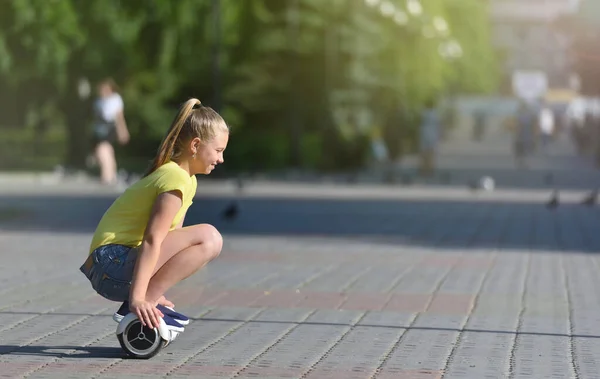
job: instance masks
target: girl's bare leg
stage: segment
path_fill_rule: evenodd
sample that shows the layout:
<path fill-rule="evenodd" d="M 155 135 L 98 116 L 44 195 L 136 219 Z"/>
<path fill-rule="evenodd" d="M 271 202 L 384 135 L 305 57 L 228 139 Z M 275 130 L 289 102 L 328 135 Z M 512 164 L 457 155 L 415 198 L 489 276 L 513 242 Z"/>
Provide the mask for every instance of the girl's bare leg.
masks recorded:
<path fill-rule="evenodd" d="M 109 142 L 104 141 L 98 144 L 95 151 L 97 160 L 100 167 L 101 173 L 101 179 L 102 183 L 107 184 L 113 183 L 116 179 L 116 162 L 114 150 L 112 146 Z"/>
<path fill-rule="evenodd" d="M 162 244 L 160 256 L 147 290 L 146 297 L 148 301 L 155 301 L 163 299 L 166 291 L 173 286 L 191 275 L 197 271 L 220 254 L 223 242 L 220 234 L 211 224 L 200 224 L 170 231 Z"/>

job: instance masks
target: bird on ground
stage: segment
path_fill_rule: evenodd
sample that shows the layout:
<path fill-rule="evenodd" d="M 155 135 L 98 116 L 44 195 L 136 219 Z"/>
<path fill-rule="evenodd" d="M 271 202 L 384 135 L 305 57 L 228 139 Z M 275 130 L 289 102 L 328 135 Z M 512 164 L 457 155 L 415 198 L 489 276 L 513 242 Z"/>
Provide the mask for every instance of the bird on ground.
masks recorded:
<path fill-rule="evenodd" d="M 225 220 L 230 222 L 236 220 L 239 215 L 239 205 L 236 200 L 234 200 L 223 210 L 222 214 L 222 218 Z"/>
<path fill-rule="evenodd" d="M 581 203 L 582 205 L 591 206 L 595 205 L 597 201 L 598 191 L 598 189 L 594 189 L 586 198 L 585 197 Z"/>
<path fill-rule="evenodd" d="M 234 199 L 223 211 L 221 215 L 223 219 L 230 222 L 236 220 L 238 217 L 240 212 L 240 208 L 238 200 Z M 241 177 L 237 177 L 235 181 L 236 193 L 237 197 L 241 196 L 244 189 L 244 182 Z"/>
<path fill-rule="evenodd" d="M 554 209 L 558 207 L 559 203 L 559 195 L 558 191 L 554 190 L 552 194 L 550 200 L 546 203 L 546 207 L 549 209 Z"/>

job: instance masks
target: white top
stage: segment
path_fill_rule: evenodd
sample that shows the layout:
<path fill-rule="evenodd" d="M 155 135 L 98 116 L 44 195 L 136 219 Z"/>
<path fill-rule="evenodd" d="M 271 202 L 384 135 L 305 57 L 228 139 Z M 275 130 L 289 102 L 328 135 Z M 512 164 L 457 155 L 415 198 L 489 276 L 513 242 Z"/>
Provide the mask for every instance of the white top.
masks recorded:
<path fill-rule="evenodd" d="M 98 98 L 95 104 L 95 108 L 97 116 L 102 120 L 106 122 L 114 122 L 118 113 L 123 111 L 124 105 L 123 101 L 121 97 L 118 93 L 114 93 L 106 98 Z"/>
<path fill-rule="evenodd" d="M 539 120 L 540 126 L 541 131 L 546 134 L 550 134 L 553 132 L 554 128 L 554 116 L 552 111 L 548 108 L 543 108 L 540 112 L 540 116 Z"/>
<path fill-rule="evenodd" d="M 586 112 L 586 103 L 585 99 L 581 97 L 577 97 L 570 102 L 567 109 L 567 113 L 570 119 L 577 121 L 583 122 L 585 120 Z"/>

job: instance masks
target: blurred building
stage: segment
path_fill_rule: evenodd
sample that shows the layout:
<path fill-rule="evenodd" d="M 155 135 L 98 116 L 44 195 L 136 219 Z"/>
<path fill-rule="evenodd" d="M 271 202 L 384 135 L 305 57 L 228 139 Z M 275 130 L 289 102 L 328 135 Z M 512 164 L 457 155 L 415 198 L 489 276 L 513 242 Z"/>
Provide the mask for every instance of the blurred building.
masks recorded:
<path fill-rule="evenodd" d="M 576 84 L 573 74 L 573 61 L 569 52 L 570 48 L 570 39 L 556 27 L 556 21 L 563 16 L 577 12 L 580 0 L 490 0 L 494 41 L 498 49 L 503 52 L 505 59 L 505 65 L 504 70 L 506 82 L 505 90 L 511 90 L 512 81 L 515 75 L 524 72 L 544 74 L 548 90 L 557 90 L 572 89 Z"/>

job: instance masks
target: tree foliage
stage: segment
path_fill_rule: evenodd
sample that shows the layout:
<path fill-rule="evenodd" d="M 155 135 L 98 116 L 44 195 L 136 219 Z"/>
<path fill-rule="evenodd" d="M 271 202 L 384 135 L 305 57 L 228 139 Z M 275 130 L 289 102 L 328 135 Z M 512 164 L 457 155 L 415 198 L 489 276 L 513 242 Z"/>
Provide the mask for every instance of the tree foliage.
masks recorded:
<path fill-rule="evenodd" d="M 0 123 L 4 125 L 24 125 L 27 114 L 48 106 L 64 119 L 69 138 L 67 158 L 73 163 L 81 161 L 85 150 L 87 110 L 91 104 L 78 96 L 77 87 L 82 77 L 94 82 L 106 76 L 114 77 L 119 84 L 126 103 L 126 114 L 135 142 L 129 149 L 130 154 L 149 156 L 170 122 L 179 103 L 189 97 L 197 97 L 209 105 L 223 105 L 220 110 L 233 128 L 228 166 L 238 169 L 269 169 L 290 166 L 336 169 L 361 165 L 368 159 L 371 140 L 387 136 L 387 145 L 399 155 L 402 149 L 394 145 L 414 139 L 416 116 L 426 100 L 456 91 L 484 92 L 493 90 L 496 83 L 496 58 L 489 40 L 487 8 L 481 0 L 430 0 L 422 2 L 420 12 L 407 9 L 407 1 L 323 0 L 219 0 L 220 18 L 216 19 L 212 0 L 185 0 L 171 1 L 149 0 L 0 0 L 0 107 L 4 116 Z M 461 54 L 450 59 L 441 52 L 450 40 L 460 43 Z M 440 29 L 440 18 L 448 28 Z"/>

